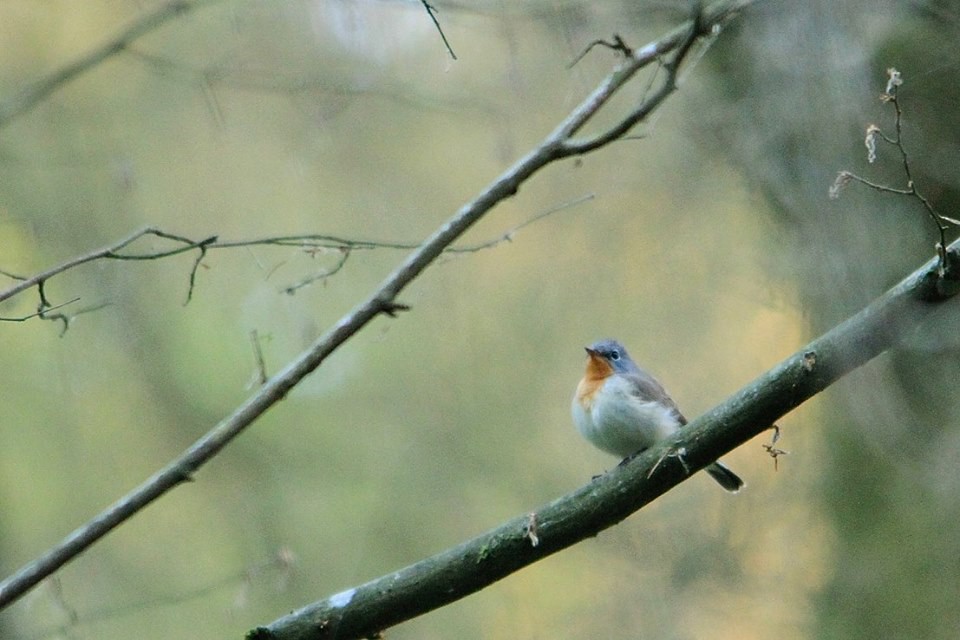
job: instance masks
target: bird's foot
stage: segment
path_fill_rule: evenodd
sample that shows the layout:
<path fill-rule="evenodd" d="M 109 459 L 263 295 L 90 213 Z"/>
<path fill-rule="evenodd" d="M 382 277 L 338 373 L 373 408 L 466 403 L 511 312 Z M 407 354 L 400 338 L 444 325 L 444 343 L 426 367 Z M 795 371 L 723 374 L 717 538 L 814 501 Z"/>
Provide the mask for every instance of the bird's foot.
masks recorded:
<path fill-rule="evenodd" d="M 627 456 L 621 460 L 618 464 L 618 468 L 626 465 L 646 450 L 645 449 L 641 449 Z"/>

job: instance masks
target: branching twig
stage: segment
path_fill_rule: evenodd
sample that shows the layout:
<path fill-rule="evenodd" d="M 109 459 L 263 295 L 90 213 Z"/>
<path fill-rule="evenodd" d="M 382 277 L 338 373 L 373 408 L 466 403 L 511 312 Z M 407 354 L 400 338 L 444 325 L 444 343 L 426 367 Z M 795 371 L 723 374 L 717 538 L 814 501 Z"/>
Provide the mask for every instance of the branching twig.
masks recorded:
<path fill-rule="evenodd" d="M 576 56 L 568 65 L 569 70 L 578 64 L 594 47 L 601 46 L 610 49 L 626 57 L 632 56 L 632 50 L 625 42 L 619 34 L 614 34 L 611 42 L 600 39 L 595 40 L 588 44 L 581 53 Z"/>
<path fill-rule="evenodd" d="M 772 426 L 773 433 L 770 444 L 764 443 L 761 445 L 767 453 L 773 458 L 774 464 L 774 470 L 778 471 L 778 461 L 780 456 L 789 455 L 789 451 L 781 449 L 776 446 L 781 436 L 781 429 L 777 424 Z"/>
<path fill-rule="evenodd" d="M 73 322 L 78 316 L 98 311 L 111 305 L 108 301 L 96 304 L 82 308 L 69 315 L 61 313 L 49 314 L 47 309 L 37 315 L 45 320 L 55 321 L 59 321 L 62 326 L 58 337 L 63 337 Z M 79 300 L 78 297 L 73 300 Z M 65 305 L 58 305 L 61 307 Z"/>
<path fill-rule="evenodd" d="M 436 16 L 436 8 L 430 4 L 427 0 L 421 0 L 421 3 L 431 19 L 440 35 L 449 54 L 453 60 L 458 60 Z"/>
<path fill-rule="evenodd" d="M 0 607 L 6 606 L 165 493 L 192 478 L 193 474 L 321 364 L 333 352 L 380 314 L 393 314 L 407 308 L 395 298 L 446 250 L 450 245 L 495 206 L 515 194 L 523 183 L 538 171 L 563 157 L 585 153 L 623 134 L 653 110 L 675 89 L 675 69 L 683 60 L 674 57 L 674 70 L 665 86 L 623 117 L 611 130 L 583 143 L 570 140 L 639 69 L 670 50 L 687 51 L 701 28 L 710 28 L 747 4 L 752 0 L 721 0 L 704 9 L 699 19 L 680 27 L 658 41 L 644 47 L 624 62 L 536 148 L 513 165 L 459 210 L 416 249 L 369 296 L 324 333 L 310 347 L 269 380 L 233 412 L 162 469 L 49 550 L 0 583 Z M 538 513 L 540 545 L 533 548 L 523 530 L 527 517 L 517 527 L 527 551 L 542 556 L 557 550 L 558 538 L 546 538 L 555 523 L 553 509 Z M 469 586 L 444 586 L 438 590 L 448 601 L 474 590 L 504 572 L 477 571 L 475 566 Z M 615 509 L 597 508 L 594 516 L 614 520 L 626 514 Z M 512 539 L 503 538 L 507 546 L 499 547 L 500 538 L 492 538 L 490 551 L 498 556 L 512 546 Z M 703 467 L 703 448 L 697 445 L 688 459 Z M 427 600 L 411 600 L 406 615 L 422 611 Z M 652 481 L 662 491 L 668 486 L 659 473 Z M 364 630 L 363 636 L 377 631 L 390 623 Z M 404 592 L 390 588 L 385 591 L 399 596 Z M 650 500 L 651 493 L 637 494 Z M 566 545 L 575 539 L 566 537 Z"/>
<path fill-rule="evenodd" d="M 36 317 L 45 317 L 51 311 L 59 309 L 78 301 L 80 298 L 78 297 L 55 306 L 44 307 L 41 303 L 41 308 L 35 312 L 24 316 L 14 317 L 0 317 L 0 321 L 7 322 L 23 322 Z"/>
<path fill-rule="evenodd" d="M 175 255 L 198 249 L 199 254 L 190 273 L 187 303 L 191 298 L 194 286 L 196 271 L 207 249 L 217 241 L 216 236 L 195 242 L 187 238 L 149 227 L 138 231 L 115 243 L 71 259 L 30 277 L 18 276 L 5 271 L 2 274 L 20 282 L 0 292 L 0 303 L 36 286 L 40 300 L 37 313 L 28 317 L 39 317 L 63 322 L 63 334 L 69 326 L 70 320 L 78 315 L 103 308 L 107 304 L 100 304 L 85 309 L 69 317 L 59 314 L 46 314 L 50 310 L 64 305 L 51 305 L 45 294 L 45 285 L 53 277 L 84 264 L 103 259 L 122 260 L 151 260 Z M 148 235 L 178 242 L 180 246 L 167 250 L 146 254 L 129 254 L 120 252 L 139 239 Z"/>
<path fill-rule="evenodd" d="M 335 264 L 329 268 L 314 274 L 284 288 L 282 292 L 292 295 L 299 289 L 321 280 L 325 282 L 327 278 L 336 274 L 344 267 L 351 254 L 351 249 L 347 248 L 341 248 L 339 258 Z"/>
<path fill-rule="evenodd" d="M 672 37 L 651 43 L 638 50 L 631 50 L 628 59 L 580 107 L 580 113 L 576 112 L 555 132 L 557 152 L 561 157 L 584 154 L 620 138 L 626 134 L 638 123 L 644 119 L 678 88 L 677 80 L 681 64 L 699 37 L 712 31 L 722 20 L 711 16 L 711 9 L 716 9 L 718 2 L 704 10 L 697 6 L 693 17 L 682 31 L 674 31 Z M 665 75 L 657 91 L 643 99 L 640 104 L 613 126 L 595 136 L 580 140 L 572 138 L 600 108 L 638 71 L 670 51 L 674 52 L 670 60 L 664 63 Z M 735 5 L 744 6 L 750 2 L 735 3 Z M 723 13 L 724 18 L 730 13 Z"/>
<path fill-rule="evenodd" d="M 588 201 L 594 198 L 594 194 L 589 194 L 574 200 L 561 204 L 537 214 L 508 230 L 499 236 L 485 242 L 471 245 L 452 246 L 446 251 L 449 253 L 471 253 L 495 247 L 505 242 L 512 242 L 517 232 L 545 218 L 568 208 Z"/>
<path fill-rule="evenodd" d="M 189 239 L 173 235 L 151 227 L 147 227 L 138 231 L 115 243 L 71 259 L 35 275 L 28 277 L 19 276 L 3 272 L 9 277 L 19 280 L 18 284 L 0 292 L 0 303 L 20 293 L 36 286 L 41 287 L 51 278 L 83 264 L 102 259 L 135 260 L 147 260 L 165 257 L 196 249 L 202 246 L 216 241 L 216 237 L 196 242 Z M 151 235 L 180 242 L 183 246 L 170 250 L 149 254 L 120 254 L 119 252 L 137 240 L 147 235 Z"/>
<path fill-rule="evenodd" d="M 878 140 L 893 146 L 898 150 L 902 164 L 906 184 L 906 188 L 898 188 L 874 182 L 846 170 L 840 171 L 829 191 L 830 199 L 837 199 L 840 193 L 851 181 L 856 182 L 880 192 L 909 196 L 918 200 L 938 229 L 939 240 L 935 245 L 940 261 L 939 271 L 941 278 L 945 274 L 947 266 L 946 235 L 949 223 L 960 227 L 960 220 L 945 216 L 936 211 L 926 196 L 919 191 L 913 178 L 910 159 L 904 144 L 902 126 L 902 111 L 898 96 L 898 89 L 903 83 L 901 73 L 894 68 L 888 68 L 887 73 L 888 79 L 885 91 L 880 96 L 881 101 L 893 105 L 895 113 L 895 135 L 891 137 L 884 134 L 878 125 L 872 124 L 868 125 L 864 142 L 867 149 L 869 163 L 875 162 L 877 155 L 876 146 Z"/>
<path fill-rule="evenodd" d="M 350 239 L 322 234 L 306 234 L 294 236 L 280 236 L 241 241 L 220 241 L 217 235 L 197 241 L 148 226 L 120 241 L 89 253 L 69 260 L 34 276 L 26 277 L 0 270 L 0 274 L 20 282 L 16 285 L 0 292 L 0 303 L 36 286 L 40 297 L 38 312 L 21 318 L 8 318 L 7 321 L 24 321 L 34 317 L 64 321 L 64 332 L 68 326 L 70 318 L 44 315 L 45 313 L 75 301 L 54 306 L 47 300 L 44 287 L 51 278 L 84 264 L 102 259 L 126 261 L 145 261 L 162 259 L 194 250 L 198 252 L 189 274 L 187 295 L 184 304 L 190 303 L 196 284 L 196 273 L 209 250 L 261 246 L 294 247 L 314 254 L 320 251 L 337 251 L 341 256 L 335 265 L 283 288 L 283 292 L 293 294 L 299 289 L 334 275 L 342 269 L 353 250 L 394 249 L 417 249 L 419 243 L 400 243 Z M 471 253 L 494 247 L 503 242 L 511 240 L 517 231 L 558 212 L 591 199 L 591 194 L 539 213 L 497 237 L 479 244 L 447 247 L 445 251 L 451 253 Z M 177 245 L 173 248 L 141 253 L 121 252 L 137 240 L 148 235 L 171 241 Z M 102 304 L 77 312 L 71 318 L 106 306 Z"/>

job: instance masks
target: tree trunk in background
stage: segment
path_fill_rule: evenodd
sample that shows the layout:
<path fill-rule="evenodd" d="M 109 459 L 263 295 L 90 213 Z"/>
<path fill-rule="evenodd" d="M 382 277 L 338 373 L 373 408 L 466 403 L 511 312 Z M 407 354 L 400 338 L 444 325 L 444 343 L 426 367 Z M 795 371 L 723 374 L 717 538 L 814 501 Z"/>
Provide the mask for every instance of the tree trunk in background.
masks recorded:
<path fill-rule="evenodd" d="M 960 180 L 958 151 L 960 70 L 948 53 L 960 27 L 957 17 L 917 3 L 822 2 L 766 3 L 752 9 L 750 22 L 736 23 L 737 37 L 721 39 L 712 61 L 719 61 L 726 102 L 703 126 L 706 139 L 712 137 L 767 201 L 780 233 L 770 240 L 768 269 L 786 289 L 793 288 L 815 336 L 903 275 L 917 260 L 932 254 L 937 230 L 916 200 L 852 186 L 832 201 L 826 193 L 841 168 L 902 189 L 906 182 L 896 148 L 881 144 L 875 164 L 867 164 L 863 135 L 870 122 L 893 135 L 894 108 L 879 101 L 889 66 L 900 70 L 905 81 L 898 94 L 904 113 L 904 136 L 915 182 L 942 214 L 956 218 Z M 879 359 L 825 395 L 820 430 L 826 457 L 818 493 L 826 516 L 833 522 L 833 570 L 819 596 L 814 637 L 873 638 L 882 637 L 955 638 L 960 630 L 960 536 L 956 535 L 960 512 L 960 396 L 953 391 L 960 374 L 956 317 L 946 317 L 917 334 L 909 344 Z M 861 259 L 877 246 L 888 247 L 885 262 Z"/>

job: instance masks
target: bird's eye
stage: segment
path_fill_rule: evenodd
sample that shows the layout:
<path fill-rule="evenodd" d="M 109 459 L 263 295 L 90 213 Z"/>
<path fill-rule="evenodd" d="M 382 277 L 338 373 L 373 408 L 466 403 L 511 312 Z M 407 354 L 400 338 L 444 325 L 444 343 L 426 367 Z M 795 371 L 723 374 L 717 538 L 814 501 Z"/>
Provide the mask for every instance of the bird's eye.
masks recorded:
<path fill-rule="evenodd" d="M 617 350 L 610 350 L 609 355 L 610 359 L 614 361 L 618 361 L 621 357 L 619 351 Z"/>

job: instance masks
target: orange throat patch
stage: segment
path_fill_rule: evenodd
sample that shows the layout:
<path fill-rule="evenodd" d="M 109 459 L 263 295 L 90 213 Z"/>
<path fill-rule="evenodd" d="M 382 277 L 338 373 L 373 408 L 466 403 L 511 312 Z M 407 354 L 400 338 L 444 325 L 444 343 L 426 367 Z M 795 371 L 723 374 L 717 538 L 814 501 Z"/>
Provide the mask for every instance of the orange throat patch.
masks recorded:
<path fill-rule="evenodd" d="M 607 378 L 614 373 L 612 366 L 603 358 L 590 352 L 584 376 L 580 382 L 577 389 L 577 399 L 585 408 L 592 405 L 593 397 L 603 384 Z"/>

